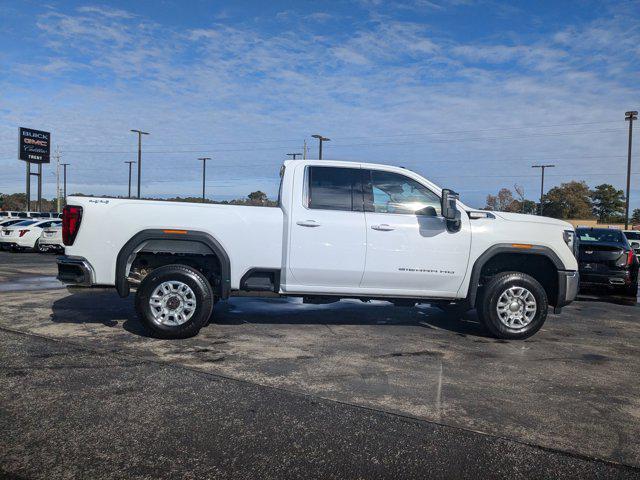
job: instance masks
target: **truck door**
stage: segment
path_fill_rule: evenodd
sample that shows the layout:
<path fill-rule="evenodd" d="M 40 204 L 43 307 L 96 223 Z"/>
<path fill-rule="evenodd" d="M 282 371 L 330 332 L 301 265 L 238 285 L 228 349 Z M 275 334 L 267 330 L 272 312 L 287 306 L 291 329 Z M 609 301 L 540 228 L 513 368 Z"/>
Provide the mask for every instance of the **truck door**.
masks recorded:
<path fill-rule="evenodd" d="M 363 198 L 360 168 L 312 166 L 305 166 L 302 198 L 294 198 L 291 213 L 286 288 L 290 292 L 298 291 L 339 292 L 340 287 L 357 288 L 361 281 L 364 269 L 366 246 L 366 229 L 363 208 Z"/>
<path fill-rule="evenodd" d="M 471 239 L 469 219 L 463 213 L 461 230 L 454 232 L 447 231 L 445 219 L 440 215 L 440 197 L 427 187 L 407 176 L 389 171 L 363 169 L 363 182 L 367 238 L 366 268 L 361 284 L 362 288 L 383 294 L 449 297 L 453 297 L 462 283 L 467 267 Z"/>

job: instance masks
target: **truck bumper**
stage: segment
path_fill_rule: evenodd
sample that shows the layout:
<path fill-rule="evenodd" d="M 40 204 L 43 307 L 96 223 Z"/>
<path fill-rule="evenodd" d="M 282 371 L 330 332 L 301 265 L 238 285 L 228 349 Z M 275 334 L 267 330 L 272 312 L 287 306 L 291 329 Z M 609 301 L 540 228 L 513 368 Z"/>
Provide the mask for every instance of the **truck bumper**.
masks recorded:
<path fill-rule="evenodd" d="M 62 256 L 57 258 L 58 272 L 57 279 L 66 284 L 81 286 L 92 286 L 95 282 L 95 275 L 94 270 L 90 263 L 83 257 L 69 256 Z"/>
<path fill-rule="evenodd" d="M 580 279 L 578 271 L 558 271 L 558 296 L 556 300 L 556 304 L 554 306 L 554 313 L 560 313 L 561 308 L 571 303 L 576 298 L 579 288 Z"/>

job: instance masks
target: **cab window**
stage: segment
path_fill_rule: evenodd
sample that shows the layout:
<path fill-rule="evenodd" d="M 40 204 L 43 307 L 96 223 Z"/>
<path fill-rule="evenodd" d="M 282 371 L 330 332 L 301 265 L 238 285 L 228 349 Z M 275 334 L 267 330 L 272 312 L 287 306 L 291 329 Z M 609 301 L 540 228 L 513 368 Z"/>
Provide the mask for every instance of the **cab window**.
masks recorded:
<path fill-rule="evenodd" d="M 433 207 L 437 215 L 441 213 L 440 198 L 425 186 L 406 176 L 392 172 L 371 170 L 369 174 L 370 180 L 366 190 L 365 201 L 368 211 L 379 213 L 404 214 L 416 214 L 427 207 Z"/>
<path fill-rule="evenodd" d="M 308 184 L 307 207 L 311 209 L 337 210 L 348 211 L 362 211 L 363 202 L 361 184 L 361 170 L 352 168 L 330 167 L 322 167 L 315 166 L 307 168 Z"/>

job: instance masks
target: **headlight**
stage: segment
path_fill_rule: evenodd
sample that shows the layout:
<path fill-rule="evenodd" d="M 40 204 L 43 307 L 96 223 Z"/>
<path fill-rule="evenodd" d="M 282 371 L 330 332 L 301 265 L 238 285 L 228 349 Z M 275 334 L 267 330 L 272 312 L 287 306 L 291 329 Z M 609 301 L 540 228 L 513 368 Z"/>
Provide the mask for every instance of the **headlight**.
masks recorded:
<path fill-rule="evenodd" d="M 578 248 L 578 244 L 576 236 L 575 231 L 571 230 L 564 230 L 563 234 L 563 238 L 568 247 L 570 248 L 576 258 L 577 258 Z"/>

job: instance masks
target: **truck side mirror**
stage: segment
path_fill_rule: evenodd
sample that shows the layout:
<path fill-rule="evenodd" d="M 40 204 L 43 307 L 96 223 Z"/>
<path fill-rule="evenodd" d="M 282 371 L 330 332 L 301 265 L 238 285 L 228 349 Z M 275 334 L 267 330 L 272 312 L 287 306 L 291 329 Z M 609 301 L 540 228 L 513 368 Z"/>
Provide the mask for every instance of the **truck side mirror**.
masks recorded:
<path fill-rule="evenodd" d="M 457 193 L 449 189 L 442 189 L 441 205 L 441 209 L 442 215 L 445 219 L 450 220 L 456 220 L 456 213 L 458 213 L 456 202 L 459 197 Z"/>
<path fill-rule="evenodd" d="M 449 189 L 442 189 L 441 208 L 442 215 L 446 220 L 448 230 L 452 232 L 457 232 L 461 226 L 461 215 L 457 207 L 457 201 L 459 197 L 459 194 Z"/>
<path fill-rule="evenodd" d="M 436 209 L 432 206 L 427 206 L 417 211 L 416 210 L 415 214 L 421 216 L 433 217 L 437 217 L 437 213 Z"/>

